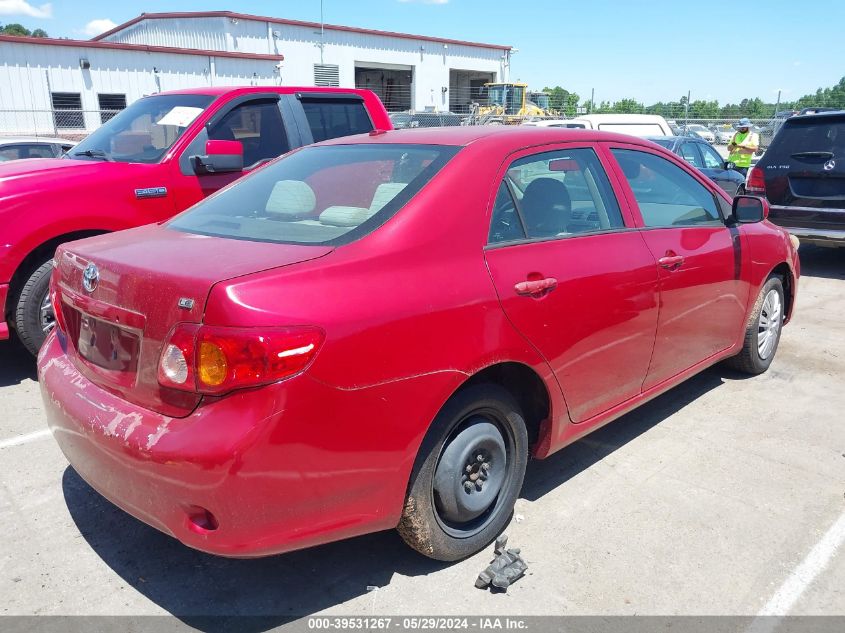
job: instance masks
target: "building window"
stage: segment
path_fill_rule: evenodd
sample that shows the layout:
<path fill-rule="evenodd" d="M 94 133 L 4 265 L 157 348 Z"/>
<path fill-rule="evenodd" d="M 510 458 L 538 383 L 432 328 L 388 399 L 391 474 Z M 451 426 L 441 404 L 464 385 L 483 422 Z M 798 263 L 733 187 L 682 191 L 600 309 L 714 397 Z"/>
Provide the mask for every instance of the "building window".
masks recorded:
<path fill-rule="evenodd" d="M 54 122 L 56 129 L 85 129 L 80 93 L 54 92 L 51 94 Z"/>
<path fill-rule="evenodd" d="M 126 108 L 126 94 L 105 94 L 101 93 L 97 95 L 100 113 L 101 123 L 106 123 L 120 111 Z"/>
<path fill-rule="evenodd" d="M 339 87 L 339 65 L 323 64 L 314 64 L 314 82 L 316 86 Z"/>

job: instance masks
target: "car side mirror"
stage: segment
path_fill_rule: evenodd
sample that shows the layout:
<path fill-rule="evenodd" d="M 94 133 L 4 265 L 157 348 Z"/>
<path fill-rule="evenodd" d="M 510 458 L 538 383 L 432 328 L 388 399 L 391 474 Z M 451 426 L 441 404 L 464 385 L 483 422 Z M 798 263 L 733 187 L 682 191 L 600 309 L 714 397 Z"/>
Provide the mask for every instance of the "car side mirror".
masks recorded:
<path fill-rule="evenodd" d="M 731 216 L 734 223 L 739 224 L 747 224 L 760 222 L 767 218 L 769 214 L 769 205 L 767 200 L 760 197 L 744 195 L 734 197 L 732 208 L 732 212 Z"/>
<path fill-rule="evenodd" d="M 724 167 L 722 167 L 726 170 L 735 170 L 736 166 L 734 162 L 730 161 L 725 161 L 724 163 Z"/>
<path fill-rule="evenodd" d="M 202 155 L 196 155 L 191 157 L 195 173 L 202 174 L 233 172 L 240 172 L 244 169 L 243 152 L 243 146 L 241 142 L 232 140 L 207 140 L 206 145 L 206 153 Z"/>

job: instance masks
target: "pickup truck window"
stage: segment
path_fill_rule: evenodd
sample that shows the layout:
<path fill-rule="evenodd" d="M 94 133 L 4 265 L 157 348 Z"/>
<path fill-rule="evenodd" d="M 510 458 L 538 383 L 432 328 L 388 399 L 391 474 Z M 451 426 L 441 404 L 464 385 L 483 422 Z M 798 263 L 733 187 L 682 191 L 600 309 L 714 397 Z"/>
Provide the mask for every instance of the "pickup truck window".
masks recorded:
<path fill-rule="evenodd" d="M 209 140 L 236 140 L 242 143 L 244 155 L 244 166 L 248 168 L 262 161 L 273 159 L 290 150 L 290 146 L 286 137 L 277 99 L 262 99 L 245 102 L 239 105 L 226 114 L 219 122 L 215 123 L 209 132 Z"/>
<path fill-rule="evenodd" d="M 374 127 L 363 102 L 359 100 L 325 99 L 304 96 L 301 100 L 303 109 L 309 124 L 314 142 L 319 142 L 329 139 L 372 131 Z"/>
<path fill-rule="evenodd" d="M 141 99 L 119 113 L 77 145 L 65 156 L 79 160 L 100 160 L 133 163 L 157 163 L 181 135 L 190 123 L 203 112 L 213 100 L 214 96 L 193 94 L 174 94 L 153 96 Z"/>

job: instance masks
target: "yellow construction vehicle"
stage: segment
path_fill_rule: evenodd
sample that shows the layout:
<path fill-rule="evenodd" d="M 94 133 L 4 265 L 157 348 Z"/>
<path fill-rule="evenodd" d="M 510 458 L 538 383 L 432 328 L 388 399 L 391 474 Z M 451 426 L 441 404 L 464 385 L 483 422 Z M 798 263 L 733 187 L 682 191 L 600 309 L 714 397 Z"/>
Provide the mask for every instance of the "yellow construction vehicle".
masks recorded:
<path fill-rule="evenodd" d="M 549 107 L 549 95 L 542 92 L 529 92 L 525 83 L 501 82 L 503 83 L 484 83 L 487 104 L 473 104 L 470 118 L 473 124 L 520 124 L 525 118 L 554 116 L 556 114 Z"/>

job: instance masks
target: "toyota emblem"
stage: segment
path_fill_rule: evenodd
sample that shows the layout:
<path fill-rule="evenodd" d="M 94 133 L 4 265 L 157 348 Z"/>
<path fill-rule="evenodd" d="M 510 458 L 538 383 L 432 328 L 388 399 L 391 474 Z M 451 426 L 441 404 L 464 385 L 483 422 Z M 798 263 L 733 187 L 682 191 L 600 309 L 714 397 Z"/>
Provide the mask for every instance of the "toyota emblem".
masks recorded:
<path fill-rule="evenodd" d="M 831 159 L 825 162 L 823 167 L 825 171 L 831 171 L 835 168 L 836 164 L 834 159 Z"/>
<path fill-rule="evenodd" d="M 90 293 L 94 291 L 97 288 L 99 280 L 99 271 L 96 265 L 90 262 L 83 271 L 83 286 L 86 291 Z"/>

